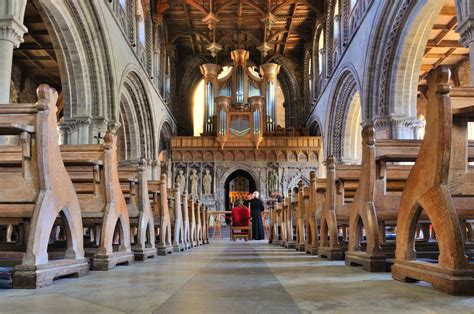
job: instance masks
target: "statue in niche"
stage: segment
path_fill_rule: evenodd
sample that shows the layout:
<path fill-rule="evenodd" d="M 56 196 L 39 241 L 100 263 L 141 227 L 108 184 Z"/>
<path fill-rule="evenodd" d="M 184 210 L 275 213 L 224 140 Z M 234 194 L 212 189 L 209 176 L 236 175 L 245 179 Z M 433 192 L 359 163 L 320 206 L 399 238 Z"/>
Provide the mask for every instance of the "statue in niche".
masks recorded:
<path fill-rule="evenodd" d="M 269 171 L 268 175 L 268 179 L 267 181 L 269 194 L 271 195 L 271 193 L 279 191 L 279 182 L 278 174 L 277 170 L 273 169 L 274 170 Z"/>
<path fill-rule="evenodd" d="M 185 185 L 185 178 L 184 173 L 182 169 L 179 169 L 178 172 L 178 176 L 177 174 L 175 182 L 180 185 L 179 186 L 180 191 L 178 192 L 181 194 L 183 194 L 184 189 Z"/>
<path fill-rule="evenodd" d="M 197 196 L 198 194 L 198 182 L 199 178 L 197 174 L 197 170 L 196 169 L 192 169 L 191 172 L 191 176 L 190 174 L 189 178 L 191 189 L 191 195 Z"/>
<path fill-rule="evenodd" d="M 209 195 L 213 194 L 211 193 L 212 187 L 211 189 L 212 183 L 212 176 L 210 175 L 210 171 L 211 170 L 207 169 L 205 170 L 205 174 L 203 178 L 203 185 L 204 195 Z"/>

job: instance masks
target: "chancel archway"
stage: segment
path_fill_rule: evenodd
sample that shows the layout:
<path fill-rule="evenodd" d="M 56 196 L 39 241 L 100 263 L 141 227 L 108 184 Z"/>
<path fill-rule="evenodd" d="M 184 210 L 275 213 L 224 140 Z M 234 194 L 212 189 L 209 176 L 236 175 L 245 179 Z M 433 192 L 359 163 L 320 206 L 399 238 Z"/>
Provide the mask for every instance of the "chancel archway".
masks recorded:
<path fill-rule="evenodd" d="M 244 170 L 240 169 L 233 172 L 229 175 L 225 181 L 225 207 L 228 211 L 233 205 L 231 202 L 231 193 L 236 195 L 232 198 L 238 198 L 237 193 L 253 193 L 256 189 L 256 184 L 255 180 L 251 174 Z M 238 199 L 233 199 L 234 201 Z"/>

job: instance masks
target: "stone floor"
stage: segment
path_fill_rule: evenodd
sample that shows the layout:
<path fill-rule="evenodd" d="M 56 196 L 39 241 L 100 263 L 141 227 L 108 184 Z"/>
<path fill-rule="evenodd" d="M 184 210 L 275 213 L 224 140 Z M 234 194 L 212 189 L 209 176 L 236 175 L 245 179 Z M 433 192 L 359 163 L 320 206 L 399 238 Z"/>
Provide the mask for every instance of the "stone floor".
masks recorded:
<path fill-rule="evenodd" d="M 448 296 L 434 291 L 427 285 L 409 284 L 393 281 L 389 274 L 370 274 L 359 269 L 344 266 L 342 262 L 330 262 L 307 255 L 261 243 L 232 243 L 220 241 L 187 252 L 138 263 L 130 267 L 124 266 L 108 272 L 93 272 L 88 276 L 77 279 L 61 279 L 49 287 L 37 290 L 0 290 L 0 313 L 26 313 L 31 312 L 54 313 L 114 313 L 118 312 L 157 313 L 288 313 L 309 312 L 366 313 L 417 312 L 443 312 L 474 313 L 474 298 Z"/>

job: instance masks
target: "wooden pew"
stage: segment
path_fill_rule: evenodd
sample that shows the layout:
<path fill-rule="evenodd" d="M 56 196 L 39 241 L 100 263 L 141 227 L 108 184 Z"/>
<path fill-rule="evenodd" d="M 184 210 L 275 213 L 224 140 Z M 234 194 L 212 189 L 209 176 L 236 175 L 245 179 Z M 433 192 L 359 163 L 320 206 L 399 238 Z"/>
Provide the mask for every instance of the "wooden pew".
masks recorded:
<path fill-rule="evenodd" d="M 282 203 L 278 202 L 274 202 L 273 204 L 272 215 L 271 238 L 271 242 L 273 245 L 280 246 L 280 245 L 282 238 Z"/>
<path fill-rule="evenodd" d="M 396 256 L 392 270 L 393 279 L 410 282 L 420 280 L 431 283 L 435 289 L 454 295 L 474 295 L 474 265 L 467 260 L 460 220 L 471 218 L 474 213 L 474 170 L 467 165 L 469 153 L 467 134 L 467 121 L 474 121 L 474 89 L 465 87 L 462 91 L 468 94 L 470 101 L 453 109 L 450 97 L 450 69 L 442 65 L 429 78 L 427 117 L 425 136 L 416 162 L 410 173 L 402 196 L 397 223 L 397 241 Z M 439 247 L 438 263 L 429 263 L 418 260 L 414 246 L 416 226 L 422 211 L 426 213 L 434 228 Z"/>
<path fill-rule="evenodd" d="M 82 276 L 87 274 L 89 269 L 88 262 L 84 257 L 83 240 L 83 229 L 80 206 L 75 190 L 62 162 L 59 149 L 56 116 L 58 93 L 47 85 L 40 85 L 37 90 L 38 102 L 34 104 L 10 104 L 0 105 L 0 135 L 9 137 L 0 147 L 0 225 L 18 225 L 20 232 L 19 242 L 0 246 L 0 263 L 4 266 L 13 266 L 13 288 L 38 288 L 52 284 L 54 278 L 66 276 Z M 54 260 L 48 246 L 53 225 L 57 222 L 61 224 L 65 232 L 66 240 L 61 255 Z"/>
<path fill-rule="evenodd" d="M 155 226 L 158 232 L 158 238 L 156 242 L 157 251 L 158 255 L 163 256 L 173 253 L 171 226 L 171 220 L 168 199 L 168 195 L 167 178 L 166 174 L 162 174 L 159 181 L 153 180 L 148 181 L 148 185 L 149 195 L 152 200 L 152 204 Z"/>
<path fill-rule="evenodd" d="M 308 205 L 306 208 L 306 231 L 305 252 L 312 255 L 317 255 L 319 246 L 319 232 L 318 227 L 322 212 L 325 197 L 326 183 L 326 179 L 318 179 L 315 172 L 313 170 L 310 174 L 310 185 L 308 189 L 308 194 L 309 200 Z"/>
<path fill-rule="evenodd" d="M 185 250 L 184 237 L 184 228 L 182 216 L 182 203 L 181 205 L 182 200 L 180 192 L 180 188 L 179 183 L 176 183 L 174 188 L 170 190 L 169 197 L 169 201 L 172 206 L 172 211 L 170 214 L 171 219 L 172 235 L 173 252 L 179 252 Z"/>
<path fill-rule="evenodd" d="M 183 242 L 185 247 L 185 251 L 192 248 L 192 244 L 190 238 L 190 231 L 189 210 L 189 201 L 188 192 L 184 190 L 182 197 L 182 208 L 183 232 Z"/>
<path fill-rule="evenodd" d="M 209 227 L 208 214 L 208 210 L 207 206 L 204 206 L 204 208 L 201 213 L 202 213 L 201 224 L 202 222 L 203 245 L 204 244 L 209 244 Z"/>
<path fill-rule="evenodd" d="M 293 193 L 291 189 L 290 189 L 284 199 L 282 206 L 283 213 L 282 218 L 282 240 L 280 245 L 286 248 L 292 249 L 296 249 L 296 243 L 294 239 L 294 234 L 293 223 L 294 221 L 293 216 L 293 211 L 295 203 L 293 199 Z"/>
<path fill-rule="evenodd" d="M 116 135 L 109 130 L 104 137 L 104 144 L 90 145 L 64 145 L 60 146 L 63 161 L 76 189 L 81 207 L 84 226 L 100 224 L 100 235 L 99 246 L 88 248 L 85 252 L 92 255 L 92 270 L 107 270 L 112 269 L 121 264 L 131 265 L 134 261 L 134 256 L 131 250 L 130 237 L 130 223 L 127 205 L 121 189 L 118 173 L 118 167 L 116 147 Z M 116 241 L 120 241 L 117 247 Z"/>
<path fill-rule="evenodd" d="M 305 209 L 307 206 L 307 201 L 309 200 L 308 196 L 308 191 L 305 191 L 304 184 L 302 181 L 298 181 L 298 190 L 296 202 L 295 207 L 295 228 L 296 242 L 295 247 L 297 251 L 305 251 Z"/>
<path fill-rule="evenodd" d="M 190 219 L 190 242 L 192 247 L 194 247 L 198 246 L 197 237 L 197 230 L 196 213 L 196 209 L 197 203 L 194 198 L 195 197 L 191 195 L 188 200 L 188 215 Z"/>
<path fill-rule="evenodd" d="M 153 214 L 149 196 L 147 167 L 145 159 L 141 159 L 137 162 L 122 162 L 119 168 L 119 178 L 123 193 L 126 199 L 131 225 L 132 233 L 131 237 L 134 238 L 132 249 L 136 260 L 142 261 L 149 258 L 153 258 L 157 256 L 157 250 L 155 246 L 155 227 Z M 136 237 L 134 234 L 136 230 Z"/>
<path fill-rule="evenodd" d="M 357 191 L 358 183 L 361 174 L 360 165 L 337 165 L 333 156 L 329 156 L 327 160 L 327 177 L 326 182 L 320 185 L 320 188 L 324 194 L 324 199 L 320 219 L 320 239 L 318 251 L 318 256 L 333 260 L 343 260 L 345 252 L 347 248 L 346 244 L 348 223 L 355 193 Z M 339 226 L 341 226 L 342 232 L 342 241 L 339 240 Z"/>
<path fill-rule="evenodd" d="M 196 227 L 196 235 L 197 243 L 199 246 L 204 245 L 203 230 L 202 215 L 202 211 L 203 205 L 201 201 L 199 199 L 197 202 L 197 206 L 195 206 L 195 210 L 196 210 L 195 214 L 197 218 Z"/>
<path fill-rule="evenodd" d="M 419 150 L 420 141 L 412 140 L 375 141 L 375 129 L 369 125 L 364 127 L 362 134 L 363 141 L 362 148 L 362 157 L 361 174 L 357 190 L 352 204 L 349 225 L 349 244 L 345 257 L 346 265 L 361 265 L 363 269 L 374 272 L 390 270 L 387 261 L 387 257 L 382 250 L 381 244 L 385 241 L 384 235 L 380 234 L 379 222 L 383 220 L 396 220 L 401 196 L 401 190 L 392 192 L 388 190 L 388 180 L 404 183 L 408 176 L 411 166 L 397 166 L 388 173 L 386 162 L 392 162 L 411 161 L 415 159 Z M 365 252 L 361 246 L 363 229 L 365 231 L 366 237 Z"/>

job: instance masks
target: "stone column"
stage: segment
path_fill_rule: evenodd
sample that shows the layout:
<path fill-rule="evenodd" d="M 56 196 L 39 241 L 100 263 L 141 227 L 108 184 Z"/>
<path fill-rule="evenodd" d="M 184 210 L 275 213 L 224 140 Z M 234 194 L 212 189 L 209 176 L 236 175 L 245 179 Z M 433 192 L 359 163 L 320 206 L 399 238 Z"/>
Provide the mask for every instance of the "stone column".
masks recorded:
<path fill-rule="evenodd" d="M 23 36 L 27 29 L 23 24 L 23 20 L 27 0 L 0 0 L 0 82 L 0 104 L 5 104 L 10 102 L 10 88 L 13 53 L 14 48 L 18 48 L 23 41 Z"/>

